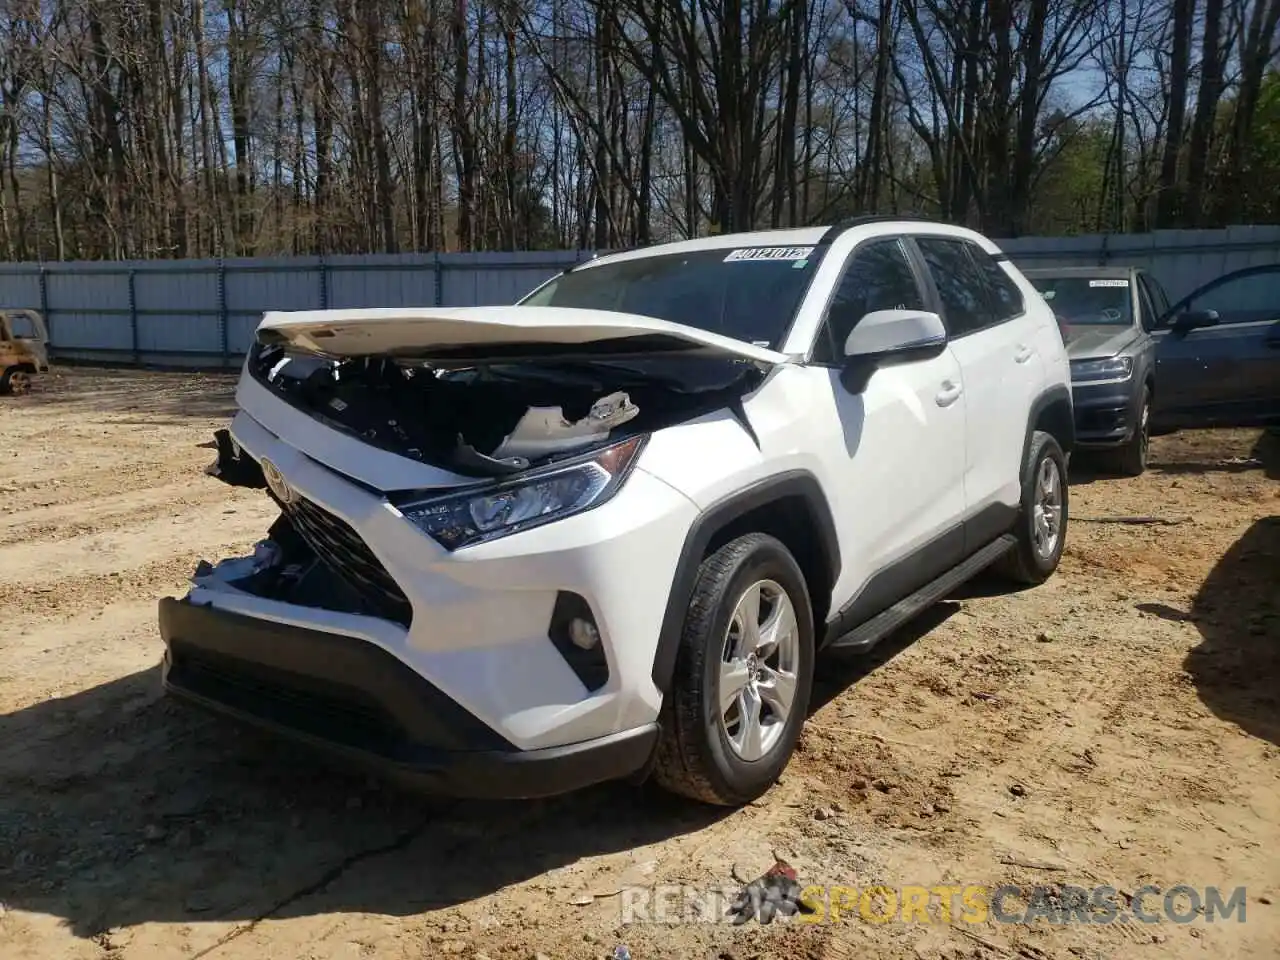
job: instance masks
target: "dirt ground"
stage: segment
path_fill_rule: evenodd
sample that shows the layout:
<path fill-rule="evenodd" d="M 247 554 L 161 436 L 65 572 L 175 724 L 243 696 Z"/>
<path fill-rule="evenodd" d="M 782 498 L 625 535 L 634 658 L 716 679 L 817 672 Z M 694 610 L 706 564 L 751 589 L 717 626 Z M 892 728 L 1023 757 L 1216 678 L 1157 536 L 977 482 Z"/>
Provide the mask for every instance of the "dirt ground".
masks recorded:
<path fill-rule="evenodd" d="M 232 490 L 202 473 L 213 452 L 200 446 L 231 412 L 233 381 L 223 376 L 59 370 L 26 399 L 0 399 L 0 958 L 215 958 L 607 958 L 623 942 L 633 958 L 789 958 L 1276 958 L 1280 953 L 1280 438 L 1247 431 L 1189 433 L 1156 440 L 1150 473 L 1137 481 L 1089 477 L 1073 464 L 1072 524 L 1061 572 L 1043 588 L 1011 594 L 980 582 L 862 661 L 825 664 L 820 695 L 794 764 L 766 799 L 737 813 L 695 809 L 623 784 L 538 803 L 489 804 L 427 801 L 326 769 L 311 758 L 169 703 L 158 694 L 156 598 L 181 591 L 195 562 L 243 551 L 264 533 L 273 511 L 262 493 Z M 736 926 L 707 922 L 623 924 L 623 904 L 646 906 L 635 890 L 663 883 L 710 891 L 767 867 L 775 851 L 792 860 L 805 882 L 848 887 L 1011 885 L 1061 903 L 1063 887 L 1112 886 L 1128 897 L 1146 885 L 1246 891 L 1245 918 L 1192 916 L 1190 923 L 1010 923 L 931 910 L 927 922 L 875 922 L 888 897 L 831 922 Z M 1160 517 L 1161 526 L 1088 522 L 1137 515 Z M 1138 904 L 1158 914 L 1162 892 Z"/>

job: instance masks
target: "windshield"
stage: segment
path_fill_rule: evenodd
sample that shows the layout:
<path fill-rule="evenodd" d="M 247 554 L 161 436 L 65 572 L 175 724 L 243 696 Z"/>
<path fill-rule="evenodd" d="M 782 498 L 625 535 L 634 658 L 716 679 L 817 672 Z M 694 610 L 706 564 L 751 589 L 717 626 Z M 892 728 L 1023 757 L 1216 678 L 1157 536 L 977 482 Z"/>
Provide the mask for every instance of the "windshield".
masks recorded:
<path fill-rule="evenodd" d="M 525 305 L 596 309 L 636 314 L 677 323 L 778 350 L 826 248 L 825 246 L 727 248 L 645 257 L 581 268 L 558 277 L 522 301 Z"/>
<path fill-rule="evenodd" d="M 1031 282 L 1040 292 L 1060 321 L 1073 325 L 1103 325 L 1126 326 L 1132 324 L 1132 309 L 1129 280 L 1120 278 L 1093 278 L 1077 277 L 1030 277 Z"/>

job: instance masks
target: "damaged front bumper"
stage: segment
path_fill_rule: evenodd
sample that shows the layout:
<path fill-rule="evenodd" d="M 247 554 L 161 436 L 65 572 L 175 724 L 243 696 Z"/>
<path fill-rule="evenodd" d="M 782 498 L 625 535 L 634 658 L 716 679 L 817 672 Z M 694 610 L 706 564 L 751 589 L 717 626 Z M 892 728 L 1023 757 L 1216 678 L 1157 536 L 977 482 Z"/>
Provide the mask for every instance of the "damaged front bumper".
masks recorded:
<path fill-rule="evenodd" d="M 286 493 L 281 519 L 252 555 L 200 563 L 187 597 L 162 602 L 161 625 L 167 647 L 166 686 L 177 696 L 330 749 L 362 763 L 411 774 L 421 785 L 452 794 L 534 796 L 619 776 L 643 766 L 662 698 L 653 680 L 654 655 L 680 549 L 699 509 L 692 501 L 638 466 L 609 501 L 590 511 L 489 541 L 447 550 L 377 490 L 403 488 L 432 477 L 431 468 L 359 444 L 272 400 L 238 413 L 210 471 L 225 481 Z M 360 610 L 324 586 L 301 596 L 257 588 L 261 579 L 292 568 L 286 534 L 302 530 L 328 571 L 371 602 Z M 495 774 L 504 785 L 475 770 L 495 766 L 523 771 Z M 637 577 L 637 563 L 658 574 Z M 523 773 L 546 761 L 546 773 Z"/>
<path fill-rule="evenodd" d="M 316 749 L 344 763 L 432 793 L 480 798 L 531 798 L 551 796 L 636 773 L 645 767 L 656 744 L 657 726 L 653 724 L 561 747 L 520 750 L 455 703 L 430 682 L 378 647 L 351 637 L 231 613 L 184 599 L 164 598 L 160 604 L 160 630 L 166 646 L 162 679 L 167 692 L 179 699 Z"/>

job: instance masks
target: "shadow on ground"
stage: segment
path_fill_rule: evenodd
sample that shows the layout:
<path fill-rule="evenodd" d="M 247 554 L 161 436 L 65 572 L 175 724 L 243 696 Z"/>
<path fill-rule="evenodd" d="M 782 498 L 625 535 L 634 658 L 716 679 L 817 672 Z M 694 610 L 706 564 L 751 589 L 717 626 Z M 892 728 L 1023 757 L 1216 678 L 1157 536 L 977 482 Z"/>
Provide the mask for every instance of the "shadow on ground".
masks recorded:
<path fill-rule="evenodd" d="M 1111 469 L 1105 455 L 1091 450 L 1072 452 L 1068 469 L 1068 486 L 1085 486 L 1100 480 L 1116 479 L 1119 475 Z"/>
<path fill-rule="evenodd" d="M 84 367 L 55 367 L 51 373 L 39 377 L 30 394 L 19 398 L 5 398 L 5 408 L 15 410 L 61 408 L 90 411 L 117 418 L 133 418 L 140 424 L 181 424 L 193 419 L 228 418 L 235 413 L 235 374 Z"/>
<path fill-rule="evenodd" d="M 1280 480 L 1280 425 L 1264 431 L 1260 435 L 1252 453 L 1252 458 L 1261 464 L 1267 477 L 1273 480 Z"/>
<path fill-rule="evenodd" d="M 1253 430 L 1234 431 L 1191 430 L 1173 433 L 1153 439 L 1148 471 L 1158 475 L 1240 474 L 1262 469 L 1270 479 L 1280 479 L 1280 428 L 1259 431 L 1249 450 L 1242 444 L 1236 456 L 1223 457 L 1223 436 L 1251 437 Z M 1078 449 L 1071 457 L 1069 474 L 1071 486 L 1086 486 L 1099 480 L 1124 480 L 1125 476 L 1114 470 L 1105 451 Z"/>
<path fill-rule="evenodd" d="M 548 800 L 504 803 L 427 799 L 327 767 L 311 755 L 170 701 L 160 695 L 158 670 L 150 670 L 0 717 L 0 903 L 63 919 L 79 938 L 144 923 L 232 922 L 349 912 L 403 916 L 471 901 L 593 855 L 632 850 L 708 827 L 730 811 L 683 802 L 652 788 L 618 783 Z M 814 711 L 890 660 L 955 613 L 959 605 L 944 601 L 863 656 L 832 661 L 823 672 L 812 702 Z M 567 900 L 582 890 L 548 880 L 549 895 Z"/>
<path fill-rule="evenodd" d="M 669 799 L 652 790 L 620 784 L 546 801 L 507 803 L 432 801 L 327 769 L 309 756 L 161 698 L 156 671 L 147 671 L 0 718 L 0 903 L 65 919 L 74 935 L 88 938 L 116 927 L 152 922 L 240 921 L 354 911 L 400 916 L 469 901 L 592 855 L 633 849 L 706 827 L 726 812 Z M 568 899 L 581 890 L 559 890 L 549 881 L 550 894 Z"/>
<path fill-rule="evenodd" d="M 823 655 L 815 677 L 810 709 L 811 713 L 818 711 L 851 687 L 910 648 L 915 642 L 944 623 L 962 608 L 959 603 L 947 600 L 935 604 L 920 613 L 917 617 L 882 640 L 866 654 L 843 654 L 832 651 Z M 1000 592 L 1008 592 L 1008 586 L 993 580 L 990 596 Z M 969 594 L 957 592 L 957 598 Z"/>
<path fill-rule="evenodd" d="M 1212 569 L 1193 601 L 1189 616 L 1204 639 L 1185 659 L 1184 668 L 1192 679 L 1203 702 L 1217 716 L 1236 725 L 1248 733 L 1280 746 L 1280 515 L 1257 520 Z"/>
<path fill-rule="evenodd" d="M 1237 455 L 1224 458 L 1220 456 L 1206 457 L 1207 451 L 1197 442 L 1201 436 L 1213 435 L 1207 432 L 1194 432 L 1191 439 L 1180 449 L 1174 449 L 1157 458 L 1153 457 L 1150 468 L 1153 473 L 1169 475 L 1238 474 L 1261 470 L 1271 479 L 1280 479 L 1280 428 L 1258 430 L 1256 439 L 1247 450 L 1242 447 Z M 1253 431 L 1247 431 L 1242 436 L 1249 436 Z M 1221 447 L 1213 453 L 1221 454 Z"/>

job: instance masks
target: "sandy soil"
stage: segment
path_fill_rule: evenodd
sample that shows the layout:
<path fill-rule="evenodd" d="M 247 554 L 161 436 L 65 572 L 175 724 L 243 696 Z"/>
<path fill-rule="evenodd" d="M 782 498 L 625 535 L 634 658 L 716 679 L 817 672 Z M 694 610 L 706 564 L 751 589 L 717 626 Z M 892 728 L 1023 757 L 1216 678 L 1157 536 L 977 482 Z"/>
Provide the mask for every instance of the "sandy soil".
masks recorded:
<path fill-rule="evenodd" d="M 695 809 L 622 785 L 546 802 L 516 804 L 434 803 L 326 770 L 311 759 L 170 704 L 158 695 L 155 599 L 181 590 L 192 565 L 249 547 L 274 514 L 263 494 L 232 491 L 201 472 L 213 454 L 200 446 L 230 413 L 232 381 L 220 376 L 60 371 L 28 398 L 0 400 L 0 926 L 0 955 L 9 960 L 64 958 L 527 958 L 607 958 L 619 942 L 643 958 L 1163 958 L 1280 956 L 1280 459 L 1280 441 L 1250 431 L 1191 433 L 1157 440 L 1152 471 L 1137 481 L 1076 477 L 1072 490 L 1074 520 L 1061 573 L 1041 589 L 1010 594 L 979 583 L 862 662 L 826 664 L 819 699 L 793 767 L 766 800 L 733 814 Z M 1113 887 L 1130 896 L 1145 885 L 1247 888 L 1246 918 L 1140 924 L 952 922 L 874 923 L 853 914 L 839 923 L 622 925 L 622 888 L 672 882 L 710 890 L 767 867 L 775 850 L 792 859 L 806 882 L 834 885 L 985 885 Z M 1154 514 L 1168 525 L 1089 523 L 1086 519 Z"/>

